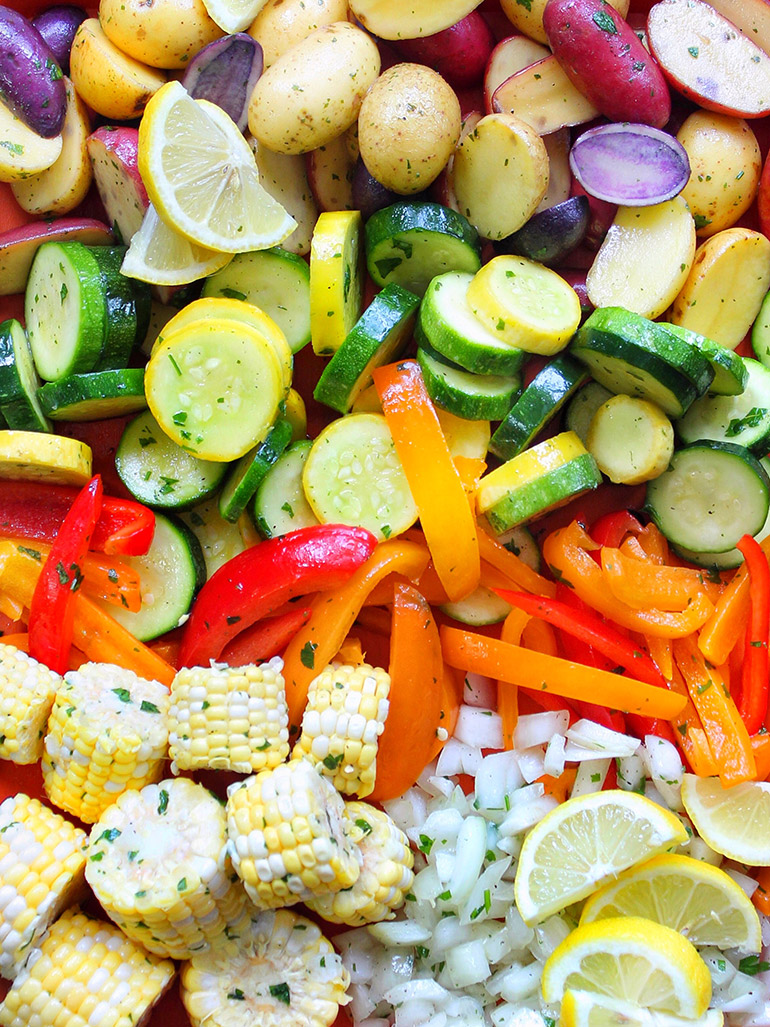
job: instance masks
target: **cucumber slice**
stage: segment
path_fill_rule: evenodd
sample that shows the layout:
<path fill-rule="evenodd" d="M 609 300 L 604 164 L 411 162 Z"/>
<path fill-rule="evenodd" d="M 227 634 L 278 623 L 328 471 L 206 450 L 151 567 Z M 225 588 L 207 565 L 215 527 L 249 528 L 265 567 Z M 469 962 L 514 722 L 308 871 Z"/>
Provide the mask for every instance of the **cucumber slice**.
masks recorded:
<path fill-rule="evenodd" d="M 141 584 L 142 606 L 138 612 L 131 612 L 120 607 L 105 605 L 105 609 L 140 641 L 149 641 L 177 627 L 184 622 L 197 592 L 206 580 L 206 567 L 199 542 L 190 529 L 178 519 L 156 514 L 154 536 L 148 553 L 142 556 L 123 556 L 122 559 L 139 572 Z"/>
<path fill-rule="evenodd" d="M 348 412 L 358 396 L 371 382 L 374 369 L 394 359 L 402 350 L 411 337 L 415 314 L 420 303 L 418 297 L 392 282 L 377 294 L 324 369 L 314 391 L 314 399 L 344 414 Z"/>
<path fill-rule="evenodd" d="M 567 430 L 574 431 L 585 446 L 591 421 L 598 408 L 605 402 L 612 397 L 613 393 L 597 382 L 590 381 L 585 385 L 573 396 L 568 405 L 565 414 L 565 426 Z"/>
<path fill-rule="evenodd" d="M 227 471 L 227 464 L 199 459 L 167 437 L 150 411 L 143 411 L 126 426 L 116 451 L 115 460 L 116 470 L 122 481 L 136 499 L 152 507 L 166 509 L 183 509 L 199 502 L 218 488 Z"/>
<path fill-rule="evenodd" d="M 499 336 L 491 332 L 471 311 L 467 298 L 467 289 L 474 276 L 467 272 L 453 271 L 435 277 L 429 284 L 420 309 L 420 324 L 425 336 L 432 347 L 438 354 L 468 370 L 482 374 L 513 376 L 519 372 L 526 355 L 523 351 L 500 340 Z"/>
<path fill-rule="evenodd" d="M 494 592 L 484 586 L 478 586 L 472 593 L 463 599 L 453 603 L 447 603 L 440 606 L 441 611 L 459 622 L 474 626 L 488 625 L 501 622 L 505 619 L 512 608 L 510 604 L 501 598 Z"/>
<path fill-rule="evenodd" d="M 699 350 L 709 361 L 714 372 L 714 377 L 709 387 L 709 392 L 718 395 L 738 395 L 745 389 L 748 376 L 742 357 L 733 351 L 706 337 L 679 325 L 658 321 L 658 325 Z"/>
<path fill-rule="evenodd" d="M 706 392 L 714 378 L 714 372 L 707 358 L 696 349 L 648 319 L 619 307 L 604 307 L 596 310 L 578 330 L 571 345 L 571 354 L 584 363 L 597 381 L 616 394 L 626 394 L 654 402 L 672 418 L 681 417 L 695 399 Z"/>
<path fill-rule="evenodd" d="M 302 527 L 318 524 L 318 520 L 306 498 L 302 482 L 303 469 L 313 443 L 309 440 L 301 440 L 292 444 L 271 467 L 256 492 L 251 507 L 252 516 L 258 530 L 264 538 L 276 537 Z"/>
<path fill-rule="evenodd" d="M 507 460 L 526 449 L 564 405 L 588 379 L 585 366 L 564 353 L 544 366 L 517 399 L 491 438 L 489 449 L 502 460 Z"/>
<path fill-rule="evenodd" d="M 124 368 L 128 365 L 133 348 L 144 337 L 149 321 L 150 297 L 149 287 L 144 283 L 123 276 L 120 270 L 127 247 L 97 247 L 88 247 L 99 267 L 104 286 L 107 304 L 107 315 L 102 350 L 94 369 L 107 369 Z"/>
<path fill-rule="evenodd" d="M 647 486 L 646 508 L 662 533 L 676 546 L 700 553 L 724 553 L 734 548 L 744 534 L 754 535 L 762 529 L 770 509 L 770 478 L 764 467 L 745 447 L 731 443 L 704 440 L 682 449 L 675 453 L 667 470 Z"/>
<path fill-rule="evenodd" d="M 229 474 L 219 498 L 219 512 L 225 520 L 233 523 L 237 521 L 271 467 L 282 454 L 291 441 L 292 431 L 291 423 L 285 418 L 277 421 L 264 440 L 238 461 Z"/>
<path fill-rule="evenodd" d="M 710 395 L 704 396 L 694 402 L 683 417 L 676 422 L 677 433 L 686 444 L 704 439 L 734 443 L 747 448 L 758 455 L 765 455 L 770 447 L 770 369 L 758 361 L 747 357 L 743 362 L 747 375 L 746 387 L 739 395 L 721 396 Z"/>
<path fill-rule="evenodd" d="M 308 262 L 278 246 L 269 249 L 236 254 L 227 266 L 206 279 L 202 291 L 202 297 L 224 297 L 249 302 L 264 311 L 283 331 L 292 353 L 298 353 L 310 340 L 310 276 Z"/>
<path fill-rule="evenodd" d="M 40 382 L 34 364 L 28 340 L 21 324 L 15 318 L 0 323 L 0 405 L 5 423 L 11 428 L 26 431 L 50 431 L 51 427 L 37 398 L 37 392 Z"/>
<path fill-rule="evenodd" d="M 190 529 L 199 541 L 205 562 L 207 577 L 211 577 L 222 565 L 247 548 L 247 542 L 241 529 L 243 521 L 233 524 L 225 520 L 219 513 L 217 498 L 211 498 L 189 510 L 179 512 L 178 516 Z"/>
<path fill-rule="evenodd" d="M 477 231 L 460 213 L 435 203 L 416 201 L 403 201 L 377 211 L 370 217 L 365 226 L 366 262 L 370 277 L 380 286 L 393 282 L 422 297 L 431 279 L 448 271 L 456 270 L 475 273 L 481 265 L 481 247 Z"/>
<path fill-rule="evenodd" d="M 310 319 L 313 351 L 320 355 L 330 355 L 337 351 L 361 314 L 363 299 L 363 256 L 361 244 L 361 214 L 357 210 L 323 212 L 318 218 L 311 241 L 310 268 Z"/>
<path fill-rule="evenodd" d="M 144 369 L 137 368 L 98 371 L 88 374 L 77 374 L 46 384 L 39 389 L 39 398 L 42 409 L 52 420 L 87 421 L 122 416 L 145 408 L 147 404 L 144 388 Z"/>
<path fill-rule="evenodd" d="M 99 266 L 91 250 L 78 241 L 46 242 L 38 249 L 31 267 L 25 297 L 25 319 L 31 350 L 38 373 L 43 380 L 53 381 L 71 374 L 88 372 L 94 369 L 101 355 L 107 320 L 107 295 Z"/>
<path fill-rule="evenodd" d="M 421 336 L 419 329 L 417 333 L 419 344 L 417 356 L 431 400 L 438 406 L 457 416 L 471 420 L 499 420 L 507 414 L 519 390 L 520 380 L 517 376 L 506 378 L 498 376 L 474 374 L 440 357 Z"/>
<path fill-rule="evenodd" d="M 384 415 L 373 413 L 349 414 L 334 421 L 325 428 L 313 443 L 306 461 L 302 477 L 305 494 L 320 523 L 339 523 L 365 527 L 382 540 L 400 534 L 417 520 L 417 509 Z"/>

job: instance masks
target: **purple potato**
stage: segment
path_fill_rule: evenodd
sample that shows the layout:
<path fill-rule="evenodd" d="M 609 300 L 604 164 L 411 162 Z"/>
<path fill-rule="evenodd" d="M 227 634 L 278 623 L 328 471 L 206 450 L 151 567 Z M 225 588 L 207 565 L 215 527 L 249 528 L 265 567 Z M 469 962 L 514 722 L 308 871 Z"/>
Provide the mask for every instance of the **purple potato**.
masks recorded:
<path fill-rule="evenodd" d="M 25 17 L 9 7 L 0 6 L 0 100 L 35 133 L 46 138 L 57 136 L 62 130 L 66 108 L 66 93 L 61 70 L 51 50 L 41 35 Z"/>
<path fill-rule="evenodd" d="M 533 215 L 525 225 L 514 233 L 494 244 L 496 252 L 517 254 L 548 265 L 558 263 L 562 260 L 583 241 L 590 221 L 590 208 L 587 196 L 577 195 Z"/>
<path fill-rule="evenodd" d="M 360 156 L 354 170 L 352 185 L 353 208 L 360 211 L 364 220 L 368 219 L 375 212 L 398 201 L 401 197 L 384 186 L 371 175 Z"/>
<path fill-rule="evenodd" d="M 68 5 L 50 7 L 32 20 L 32 25 L 40 34 L 51 50 L 56 60 L 64 73 L 68 75 L 71 46 L 77 28 L 87 16 L 86 11 L 80 7 Z"/>
<path fill-rule="evenodd" d="M 254 87 L 262 72 L 263 66 L 263 53 L 261 45 L 247 33 L 236 33 L 211 42 L 197 53 L 188 67 L 181 83 L 192 97 L 213 102 L 222 108 L 238 126 L 241 131 L 245 131 L 248 123 L 248 105 Z"/>
<path fill-rule="evenodd" d="M 627 206 L 645 206 L 657 204 L 676 196 L 685 187 L 690 175 L 690 166 L 686 151 L 676 138 L 664 131 L 642 124 L 623 123 L 602 125 L 584 132 L 573 144 L 569 159 L 572 172 L 585 191 L 596 198 L 612 203 Z"/>

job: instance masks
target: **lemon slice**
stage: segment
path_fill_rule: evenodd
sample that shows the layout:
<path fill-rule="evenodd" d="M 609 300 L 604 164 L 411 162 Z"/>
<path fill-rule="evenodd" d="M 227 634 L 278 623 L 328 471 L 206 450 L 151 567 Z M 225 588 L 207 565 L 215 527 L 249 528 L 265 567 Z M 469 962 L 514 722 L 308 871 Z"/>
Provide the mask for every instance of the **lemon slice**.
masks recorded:
<path fill-rule="evenodd" d="M 194 244 L 164 223 L 159 217 L 154 207 L 150 204 L 139 229 L 132 238 L 121 267 L 121 274 L 155 285 L 172 286 L 184 285 L 210 275 L 226 266 L 232 258 L 230 254 L 212 250 Z"/>
<path fill-rule="evenodd" d="M 177 231 L 201 246 L 230 253 L 267 248 L 281 242 L 296 228 L 296 221 L 261 187 L 253 153 L 238 128 L 221 108 L 204 100 L 193 100 L 178 81 L 171 81 L 155 93 L 145 109 L 139 132 L 139 170 L 150 198 L 161 218 Z"/>
<path fill-rule="evenodd" d="M 697 946 L 714 946 L 725 949 L 734 948 L 746 953 L 758 953 L 762 945 L 760 921 L 756 910 L 742 888 L 723 870 L 687 856 L 666 854 L 654 858 L 643 865 L 625 873 L 615 882 L 606 886 L 587 900 L 581 915 L 580 924 L 626 915 L 645 917 L 675 929 Z"/>
<path fill-rule="evenodd" d="M 337 351 L 361 314 L 363 294 L 363 256 L 361 244 L 362 215 L 357 211 L 335 211 L 322 213 L 317 220 L 311 242 L 310 267 L 310 311 L 312 346 L 318 355 L 330 355 Z"/>
<path fill-rule="evenodd" d="M 619 917 L 579 926 L 552 952 L 543 969 L 542 992 L 546 1003 L 559 1003 L 567 990 L 583 990 L 633 1003 L 648 1009 L 692 1019 L 702 1016 L 709 1006 L 712 990 L 710 972 L 694 946 L 673 929 L 639 917 Z"/>
<path fill-rule="evenodd" d="M 725 789 L 718 778 L 704 778 L 685 773 L 682 788 L 682 799 L 686 812 L 693 822 L 697 831 L 707 844 L 726 857 L 751 866 L 770 866 L 770 834 L 767 827 L 770 822 L 770 782 L 746 782 Z"/>
<path fill-rule="evenodd" d="M 688 839 L 685 828 L 676 816 L 639 794 L 617 790 L 607 790 L 570 799 L 551 811 L 526 836 L 520 856 L 515 882 L 515 898 L 518 909 L 526 923 L 533 924 L 583 898 L 620 873 Z"/>
<path fill-rule="evenodd" d="M 226 33 L 234 33 L 241 32 L 248 28 L 265 5 L 268 0 L 204 0 L 204 4 L 210 18 Z"/>
<path fill-rule="evenodd" d="M 686 1019 L 668 1014 L 645 1009 L 625 1001 L 597 995 L 584 991 L 567 991 L 563 997 L 559 1023 L 561 1027 L 722 1027 L 724 1020 L 723 1012 L 716 1009 L 709 1009 L 704 1015 L 696 1020 Z"/>

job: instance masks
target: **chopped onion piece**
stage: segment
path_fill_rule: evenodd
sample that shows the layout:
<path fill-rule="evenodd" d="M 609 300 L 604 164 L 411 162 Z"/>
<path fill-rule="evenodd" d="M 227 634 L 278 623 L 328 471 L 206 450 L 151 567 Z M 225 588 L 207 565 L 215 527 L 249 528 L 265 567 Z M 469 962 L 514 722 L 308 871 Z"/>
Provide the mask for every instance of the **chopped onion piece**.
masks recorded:
<path fill-rule="evenodd" d="M 386 1001 L 393 1006 L 417 999 L 433 1003 L 443 1002 L 449 997 L 450 993 L 432 978 L 418 978 L 395 985 L 384 996 Z"/>
<path fill-rule="evenodd" d="M 519 750 L 515 750 L 520 770 L 525 781 L 531 784 L 544 774 L 544 750 L 540 745 L 529 749 Z"/>
<path fill-rule="evenodd" d="M 639 754 L 653 782 L 668 806 L 675 811 L 683 808 L 681 798 L 681 788 L 684 771 L 680 755 L 675 746 L 669 740 L 653 735 L 646 735 L 644 744 L 640 749 Z"/>
<path fill-rule="evenodd" d="M 543 763 L 543 767 L 544 773 L 554 777 L 558 777 L 563 773 L 566 761 L 565 756 L 565 748 L 566 740 L 564 734 L 556 734 L 551 739 L 547 746 Z"/>
<path fill-rule="evenodd" d="M 441 919 L 436 926 L 431 946 L 431 956 L 438 960 L 447 951 L 472 939 L 473 935 L 469 924 L 461 924 L 459 918 L 453 914 Z"/>
<path fill-rule="evenodd" d="M 558 805 L 558 801 L 550 795 L 544 795 L 526 805 L 522 804 L 512 809 L 500 826 L 500 832 L 502 836 L 506 836 L 518 834 L 529 829 L 541 820 L 544 816 Z"/>
<path fill-rule="evenodd" d="M 511 751 L 504 751 L 485 756 L 476 775 L 475 784 L 475 798 L 478 810 L 481 814 L 505 812 L 505 797 L 510 795 L 524 783 L 515 753 Z"/>
<path fill-rule="evenodd" d="M 502 722 L 501 717 L 491 710 L 461 705 L 453 738 L 468 745 L 482 749 L 503 750 Z"/>
<path fill-rule="evenodd" d="M 412 892 L 418 902 L 434 904 L 438 895 L 443 889 L 443 885 L 440 880 L 435 866 L 429 865 L 415 875 L 412 886 Z"/>
<path fill-rule="evenodd" d="M 497 914 L 493 907 L 503 875 L 510 865 L 510 859 L 500 859 L 489 865 L 480 876 L 469 893 L 464 907 L 460 912 L 460 923 L 472 923 L 485 920 L 488 916 Z"/>
<path fill-rule="evenodd" d="M 490 975 L 490 967 L 485 952 L 483 942 L 479 940 L 475 940 L 458 945 L 446 952 L 446 969 L 453 986 L 459 989 L 485 981 Z"/>
<path fill-rule="evenodd" d="M 481 749 L 461 742 L 455 736 L 446 743 L 441 752 L 438 759 L 435 774 L 440 777 L 451 777 L 462 773 L 475 776 L 482 761 L 483 757 Z"/>
<path fill-rule="evenodd" d="M 644 764 L 639 754 L 632 755 L 618 759 L 617 766 L 617 777 L 618 785 L 621 789 L 629 791 L 638 791 L 645 778 L 645 771 Z"/>
<path fill-rule="evenodd" d="M 452 995 L 445 1005 L 444 1010 L 452 1027 L 484 1027 L 485 1023 L 483 1008 L 479 1000 L 470 995 Z M 440 1027 L 437 1022 L 430 1027 Z"/>
<path fill-rule="evenodd" d="M 758 887 L 758 883 L 754 878 L 728 867 L 721 868 L 741 887 L 750 899 Z"/>
<path fill-rule="evenodd" d="M 531 944 L 535 936 L 534 929 L 525 923 L 516 907 L 512 906 L 505 914 L 506 930 L 510 938 L 513 949 L 523 949 Z"/>
<path fill-rule="evenodd" d="M 410 920 L 401 920 L 376 923 L 367 926 L 368 932 L 375 938 L 387 947 L 409 947 L 429 941 L 431 937 L 430 931 Z"/>
<path fill-rule="evenodd" d="M 452 901 L 458 905 L 466 901 L 476 882 L 485 858 L 487 834 L 485 820 L 479 816 L 467 816 L 458 835 L 454 871 L 446 889 L 451 893 Z"/>
<path fill-rule="evenodd" d="M 574 797 L 601 791 L 611 763 L 609 758 L 586 760 L 579 764 L 570 795 Z"/>
<path fill-rule="evenodd" d="M 520 1002 L 535 993 L 539 989 L 542 972 L 542 966 L 536 961 L 527 965 L 523 965 L 515 963 L 497 972 L 487 983 L 487 990 L 492 994 L 501 997 L 508 1002 Z"/>
<path fill-rule="evenodd" d="M 565 731 L 568 740 L 583 748 L 592 749 L 604 756 L 619 757 L 631 755 L 639 749 L 641 742 L 636 738 L 607 728 L 589 719 L 580 719 Z"/>
<path fill-rule="evenodd" d="M 515 749 L 525 749 L 538 745 L 547 744 L 552 737 L 557 734 L 564 734 L 569 726 L 569 716 L 567 709 L 520 716 L 517 721 L 513 737 Z"/>
<path fill-rule="evenodd" d="M 540 1013 L 534 1009 L 522 1008 L 512 1004 L 503 1003 L 490 1010 L 490 1018 L 494 1027 L 545 1027 L 545 1021 Z"/>
<path fill-rule="evenodd" d="M 383 808 L 401 829 L 407 834 L 411 828 L 421 827 L 425 822 L 427 815 L 427 803 L 424 795 L 417 788 L 411 787 L 401 797 L 384 803 Z"/>

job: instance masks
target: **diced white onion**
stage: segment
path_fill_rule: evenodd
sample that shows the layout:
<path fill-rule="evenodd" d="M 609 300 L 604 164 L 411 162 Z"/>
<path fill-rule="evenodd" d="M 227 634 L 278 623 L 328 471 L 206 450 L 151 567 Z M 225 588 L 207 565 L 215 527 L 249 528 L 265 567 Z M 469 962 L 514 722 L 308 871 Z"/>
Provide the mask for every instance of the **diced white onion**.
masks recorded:
<path fill-rule="evenodd" d="M 510 859 L 500 859 L 489 865 L 479 877 L 468 895 L 465 906 L 460 913 L 460 919 L 462 923 L 469 923 L 482 921 L 490 914 L 486 907 L 490 905 L 490 911 L 499 884 L 506 870 L 510 864 Z"/>
<path fill-rule="evenodd" d="M 645 767 L 640 755 L 638 753 L 629 756 L 620 758 L 617 764 L 617 777 L 618 785 L 621 789 L 629 791 L 638 791 L 645 777 Z"/>
<path fill-rule="evenodd" d="M 531 828 L 537 823 L 549 812 L 558 805 L 558 801 L 550 795 L 544 795 L 526 805 L 522 804 L 511 810 L 499 827 L 502 836 L 516 835 Z"/>
<path fill-rule="evenodd" d="M 457 946 L 446 953 L 446 969 L 454 987 L 460 989 L 486 980 L 490 975 L 490 967 L 485 952 L 483 942 L 479 940 L 474 940 Z"/>
<path fill-rule="evenodd" d="M 505 812 L 505 797 L 510 795 L 524 783 L 514 751 L 504 751 L 487 755 L 482 761 L 475 779 L 475 799 L 480 812 L 500 812 L 500 820 Z"/>
<path fill-rule="evenodd" d="M 570 795 L 574 797 L 600 791 L 604 784 L 611 762 L 608 758 L 586 760 L 579 764 Z"/>
<path fill-rule="evenodd" d="M 449 992 L 432 978 L 419 978 L 397 984 L 387 991 L 384 997 L 387 1002 L 394 1006 L 408 1001 L 419 1000 L 434 1003 L 441 1003 L 449 996 Z"/>
<path fill-rule="evenodd" d="M 653 735 L 646 735 L 644 744 L 639 752 L 646 769 L 666 803 L 672 810 L 681 810 L 683 807 L 681 799 L 681 788 L 684 770 L 678 750 L 669 740 Z"/>
<path fill-rule="evenodd" d="M 409 947 L 429 941 L 431 936 L 430 931 L 410 920 L 382 922 L 368 925 L 367 929 L 371 935 L 387 947 Z"/>
<path fill-rule="evenodd" d="M 524 779 L 528 783 L 532 783 L 544 774 L 544 749 L 540 746 L 536 746 L 532 748 L 520 750 L 515 750 L 520 770 Z"/>
<path fill-rule="evenodd" d="M 758 881 L 751 877 L 738 871 L 728 867 L 722 867 L 725 871 L 743 890 L 750 899 L 758 887 Z"/>
<path fill-rule="evenodd" d="M 473 747 L 484 749 L 503 750 L 502 719 L 498 714 L 491 710 L 461 705 L 454 734 L 457 740 Z"/>
<path fill-rule="evenodd" d="M 565 756 L 565 746 L 566 740 L 564 735 L 560 734 L 556 734 L 551 739 L 547 746 L 543 763 L 544 773 L 554 777 L 558 777 L 563 773 L 566 761 Z"/>
<path fill-rule="evenodd" d="M 499 971 L 490 980 L 487 986 L 490 993 L 499 996 L 508 1002 L 519 1002 L 532 995 L 538 990 L 543 969 L 539 963 L 535 962 L 527 965 L 514 964 Z"/>
<path fill-rule="evenodd" d="M 465 902 L 478 878 L 485 857 L 487 833 L 485 820 L 479 816 L 468 816 L 465 820 L 457 838 L 457 844 L 455 865 L 447 890 L 451 893 L 452 901 L 458 905 Z"/>
<path fill-rule="evenodd" d="M 526 749 L 538 745 L 546 744 L 557 734 L 564 734 L 569 726 L 569 715 L 567 710 L 561 711 L 552 711 L 520 716 L 516 724 L 513 741 L 515 749 Z"/>

